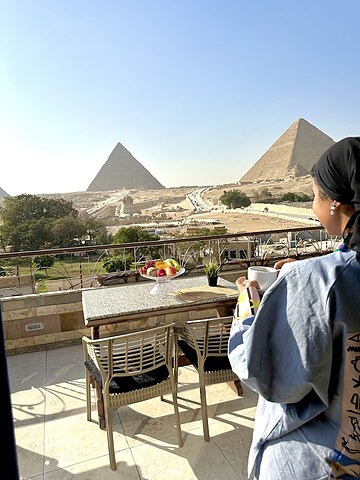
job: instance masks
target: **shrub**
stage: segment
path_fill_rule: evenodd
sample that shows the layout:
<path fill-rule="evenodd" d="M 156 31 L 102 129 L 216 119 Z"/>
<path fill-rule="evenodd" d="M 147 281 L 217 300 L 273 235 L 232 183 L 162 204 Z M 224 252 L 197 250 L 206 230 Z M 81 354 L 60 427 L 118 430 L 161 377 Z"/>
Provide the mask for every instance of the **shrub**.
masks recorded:
<path fill-rule="evenodd" d="M 54 265 L 55 259 L 53 256 L 45 255 L 41 255 L 43 256 L 35 256 L 32 261 L 33 264 L 36 268 L 41 269 L 39 268 L 44 268 L 44 269 L 52 267 Z"/>
<path fill-rule="evenodd" d="M 103 260 L 103 265 L 105 270 L 109 273 L 129 269 L 133 261 L 131 256 L 129 255 L 112 255 Z"/>

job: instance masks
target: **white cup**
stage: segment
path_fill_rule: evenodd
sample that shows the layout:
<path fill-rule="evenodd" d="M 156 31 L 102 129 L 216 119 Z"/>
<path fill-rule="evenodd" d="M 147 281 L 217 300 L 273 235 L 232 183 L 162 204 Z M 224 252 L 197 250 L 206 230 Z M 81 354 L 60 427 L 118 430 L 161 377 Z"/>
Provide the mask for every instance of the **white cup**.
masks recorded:
<path fill-rule="evenodd" d="M 274 283 L 278 276 L 278 272 L 275 268 L 263 266 L 252 266 L 248 268 L 248 280 L 256 280 L 258 283 L 262 291 L 266 290 Z"/>

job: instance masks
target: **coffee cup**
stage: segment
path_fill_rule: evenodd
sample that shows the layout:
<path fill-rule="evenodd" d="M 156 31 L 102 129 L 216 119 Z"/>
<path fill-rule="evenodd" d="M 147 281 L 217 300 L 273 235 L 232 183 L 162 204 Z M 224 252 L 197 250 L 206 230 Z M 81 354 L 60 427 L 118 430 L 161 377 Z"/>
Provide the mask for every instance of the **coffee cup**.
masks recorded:
<path fill-rule="evenodd" d="M 248 280 L 254 280 L 258 282 L 261 291 L 265 291 L 274 283 L 278 276 L 278 272 L 275 268 L 263 266 L 252 266 L 248 268 Z"/>

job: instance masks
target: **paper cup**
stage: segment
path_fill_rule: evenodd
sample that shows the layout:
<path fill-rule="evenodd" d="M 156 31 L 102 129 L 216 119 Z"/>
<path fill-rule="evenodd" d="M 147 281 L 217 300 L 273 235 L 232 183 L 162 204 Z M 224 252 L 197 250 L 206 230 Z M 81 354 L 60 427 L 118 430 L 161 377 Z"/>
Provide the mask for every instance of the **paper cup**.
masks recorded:
<path fill-rule="evenodd" d="M 252 266 L 248 268 L 248 279 L 257 281 L 262 291 L 266 290 L 274 283 L 278 276 L 278 272 L 275 268 L 262 266 Z"/>

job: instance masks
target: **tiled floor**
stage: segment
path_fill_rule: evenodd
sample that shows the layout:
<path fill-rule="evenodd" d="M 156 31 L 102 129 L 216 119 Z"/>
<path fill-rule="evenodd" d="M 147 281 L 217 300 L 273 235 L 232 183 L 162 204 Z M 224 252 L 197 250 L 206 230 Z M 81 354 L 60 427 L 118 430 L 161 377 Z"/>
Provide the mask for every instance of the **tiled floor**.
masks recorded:
<path fill-rule="evenodd" d="M 85 388 L 81 345 L 8 357 L 19 468 L 21 479 L 46 480 L 74 479 L 75 475 L 77 480 L 109 479 L 140 480 L 190 480 L 194 479 L 219 480 L 247 479 L 247 459 L 251 438 L 257 398 L 245 389 L 244 397 L 238 397 L 226 383 L 207 387 L 207 393 L 211 442 L 204 442 L 203 437 L 196 372 L 190 367 L 181 367 L 179 379 L 179 401 L 184 447 L 178 448 L 171 399 L 170 395 L 163 402 L 158 398 L 122 408 L 115 412 L 114 435 L 118 471 L 111 471 L 109 466 L 106 433 L 98 428 L 95 408 L 92 422 L 86 421 Z"/>

